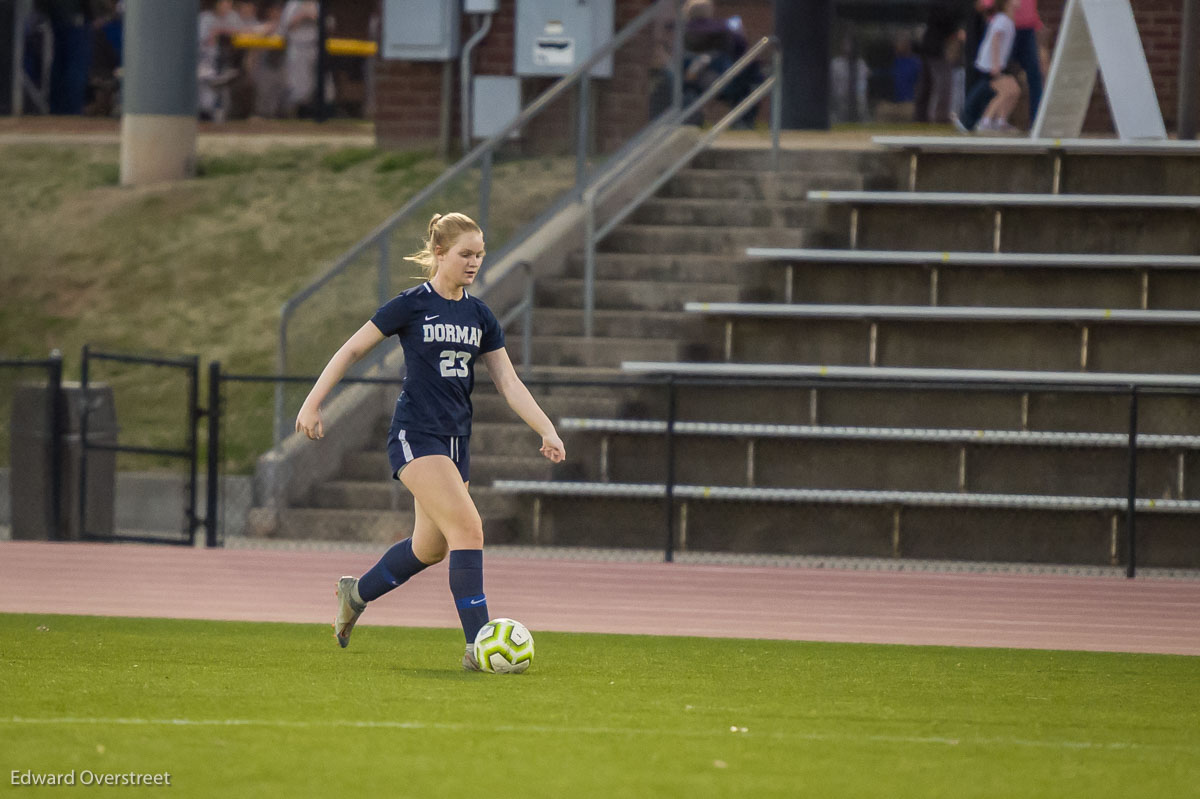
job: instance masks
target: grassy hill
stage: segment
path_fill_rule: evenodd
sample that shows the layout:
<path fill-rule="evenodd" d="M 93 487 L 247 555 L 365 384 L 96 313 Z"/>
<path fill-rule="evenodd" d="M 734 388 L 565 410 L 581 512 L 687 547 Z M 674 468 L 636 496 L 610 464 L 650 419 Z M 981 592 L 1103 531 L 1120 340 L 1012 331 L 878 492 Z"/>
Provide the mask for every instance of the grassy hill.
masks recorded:
<path fill-rule="evenodd" d="M 218 359 L 230 371 L 265 373 L 274 370 L 280 305 L 443 171 L 445 165 L 428 152 L 385 152 L 372 148 L 313 143 L 310 137 L 291 147 L 280 137 L 270 146 L 247 136 L 247 146 L 200 155 L 198 178 L 163 185 L 134 188 L 118 187 L 118 146 L 111 142 L 0 143 L 0 331 L 0 358 L 43 358 L 54 348 L 63 352 L 68 380 L 77 378 L 82 345 L 124 352 L 199 355 L 202 364 Z M 99 377 L 115 387 L 123 443 L 177 447 L 183 433 L 179 412 L 184 382 L 172 374 L 105 365 Z M 541 158 L 535 163 L 512 160 L 497 167 L 494 191 L 506 201 L 494 204 L 490 229 L 501 235 L 544 206 L 570 168 Z M 398 257 L 417 248 L 428 215 L 392 239 L 393 288 L 411 278 Z M 368 316 L 373 305 L 344 329 L 323 331 L 310 359 L 320 363 Z M 245 440 L 234 425 L 229 455 L 239 469 L 246 469 L 265 439 Z M 473 215 L 479 204 L 466 181 L 438 201 Z M 269 386 L 241 399 L 242 403 L 270 403 Z M 0 463 L 8 459 L 8 441 L 0 439 Z M 0 405 L 6 405 L 9 392 L 0 385 Z"/>

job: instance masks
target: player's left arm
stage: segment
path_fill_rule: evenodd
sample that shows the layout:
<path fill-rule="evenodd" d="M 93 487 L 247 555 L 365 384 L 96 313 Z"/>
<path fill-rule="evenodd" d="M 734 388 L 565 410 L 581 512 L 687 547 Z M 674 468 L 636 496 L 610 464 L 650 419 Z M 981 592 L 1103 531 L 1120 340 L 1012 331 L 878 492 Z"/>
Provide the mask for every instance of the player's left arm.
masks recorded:
<path fill-rule="evenodd" d="M 555 464 L 565 460 L 565 448 L 550 419 L 540 407 L 516 372 L 505 349 L 501 347 L 480 356 L 499 392 L 516 414 L 542 437 L 541 453 Z"/>

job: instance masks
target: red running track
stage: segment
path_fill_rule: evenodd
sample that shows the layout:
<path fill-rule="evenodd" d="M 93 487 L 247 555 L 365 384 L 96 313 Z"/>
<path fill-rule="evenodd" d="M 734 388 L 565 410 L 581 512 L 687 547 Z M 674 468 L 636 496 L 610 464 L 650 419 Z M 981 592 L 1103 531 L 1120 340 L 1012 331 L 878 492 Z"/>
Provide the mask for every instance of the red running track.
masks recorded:
<path fill-rule="evenodd" d="M 487 561 L 486 584 L 492 615 L 516 617 L 535 630 L 693 635 L 822 641 L 1165 653 L 1200 655 L 1200 582 L 1049 575 L 990 575 L 525 559 L 492 555 Z M 362 574 L 378 556 L 353 552 L 305 552 L 266 550 L 198 550 L 160 546 L 0 541 L 0 612 L 49 613 L 315 623 L 332 622 L 336 578 L 343 574 Z M 361 624 L 454 627 L 458 625 L 442 563 L 371 606 Z"/>

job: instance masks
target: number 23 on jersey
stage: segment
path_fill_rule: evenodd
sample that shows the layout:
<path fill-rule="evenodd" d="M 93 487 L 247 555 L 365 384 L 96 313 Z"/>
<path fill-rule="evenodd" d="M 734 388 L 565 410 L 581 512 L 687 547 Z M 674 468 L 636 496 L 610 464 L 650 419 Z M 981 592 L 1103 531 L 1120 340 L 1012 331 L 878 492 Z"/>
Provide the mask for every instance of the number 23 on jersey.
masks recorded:
<path fill-rule="evenodd" d="M 440 363 L 440 374 L 444 377 L 450 378 L 457 377 L 467 377 L 469 373 L 468 363 L 472 357 L 472 353 L 463 351 L 444 350 L 439 353 Z"/>

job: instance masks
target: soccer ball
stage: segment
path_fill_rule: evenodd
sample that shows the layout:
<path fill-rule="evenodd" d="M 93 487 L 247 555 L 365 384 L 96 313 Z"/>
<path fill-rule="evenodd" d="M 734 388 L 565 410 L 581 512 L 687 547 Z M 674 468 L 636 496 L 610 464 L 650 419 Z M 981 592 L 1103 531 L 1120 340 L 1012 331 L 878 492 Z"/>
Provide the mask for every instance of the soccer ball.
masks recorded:
<path fill-rule="evenodd" d="M 532 636 L 526 627 L 519 622 L 506 618 L 497 618 L 484 625 L 479 631 L 474 642 L 474 655 L 481 669 L 486 672 L 502 674 L 524 672 L 531 664 L 534 653 L 534 644 Z"/>

